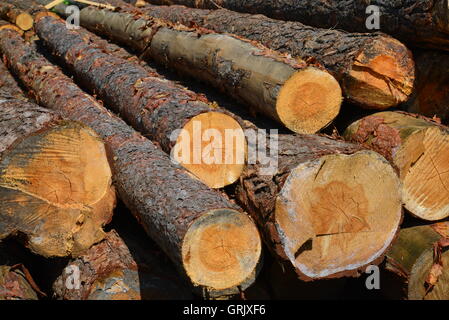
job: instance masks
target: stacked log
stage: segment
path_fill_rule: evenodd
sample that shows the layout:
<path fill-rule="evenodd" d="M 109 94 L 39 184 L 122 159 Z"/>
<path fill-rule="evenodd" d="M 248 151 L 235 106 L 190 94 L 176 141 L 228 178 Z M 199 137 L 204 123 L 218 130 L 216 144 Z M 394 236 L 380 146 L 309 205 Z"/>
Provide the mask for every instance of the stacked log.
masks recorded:
<path fill-rule="evenodd" d="M 282 0 L 278 1 L 270 0 L 261 2 L 257 0 L 242 1 L 228 0 L 206 0 L 202 1 L 186 0 L 148 0 L 153 4 L 163 4 L 168 5 L 177 4 L 206 9 L 226 8 L 234 11 L 266 15 L 273 18 L 285 20 L 299 21 L 305 24 L 316 27 L 341 29 L 353 32 L 371 32 L 382 31 L 413 46 L 449 50 L 449 19 L 447 2 L 443 0 L 426 0 L 417 2 L 413 0 L 386 1 L 380 0 L 368 1 L 354 0 L 350 1 L 326 0 L 318 0 L 294 1 Z M 370 16 L 380 18 L 379 25 L 372 28 L 368 28 L 371 22 Z"/>
<path fill-rule="evenodd" d="M 416 226 L 402 229 L 396 242 L 386 255 L 386 265 L 385 269 L 393 275 L 395 288 L 401 288 L 400 298 L 413 300 L 447 300 L 449 297 L 447 287 L 448 289 L 449 263 L 449 252 L 443 249 L 448 246 L 449 227 L 447 222 L 443 222 L 432 225 L 428 225 Z M 387 295 L 395 290 L 387 282 L 385 290 Z"/>
<path fill-rule="evenodd" d="M 398 170 L 403 185 L 402 190 L 402 198 L 406 209 L 415 216 L 425 220 L 432 221 L 443 219 L 449 216 L 449 168 L 448 155 L 449 145 L 449 129 L 436 122 L 421 116 L 399 112 L 380 112 L 364 118 L 350 125 L 344 135 L 346 139 L 368 146 L 382 154 L 393 163 Z"/>
<path fill-rule="evenodd" d="M 283 124 L 292 131 L 302 133 L 314 133 L 327 126 L 338 114 L 342 99 L 341 89 L 336 79 L 314 62 L 297 59 L 272 51 L 256 43 L 230 35 L 218 34 L 202 29 L 193 29 L 169 24 L 163 21 L 125 12 L 115 12 L 88 7 L 80 11 L 80 22 L 84 27 L 134 49 L 143 56 L 150 57 L 157 63 L 171 67 L 181 73 L 215 86 L 247 104 L 253 112 L 259 112 Z"/>
<path fill-rule="evenodd" d="M 243 130 L 236 117 L 217 108 L 204 97 L 168 81 L 154 71 L 149 74 L 148 69 L 122 58 L 123 54 L 109 46 L 97 46 L 94 38 L 85 31 L 81 33 L 67 29 L 64 21 L 49 16 L 36 19 L 36 32 L 55 55 L 59 57 L 68 68 L 73 71 L 82 85 L 94 92 L 114 111 L 119 114 L 136 129 L 158 143 L 164 151 L 173 155 L 187 169 L 210 187 L 221 188 L 235 182 L 240 176 L 245 165 L 246 153 L 246 142 Z M 223 138 L 231 132 L 235 141 L 230 146 L 203 137 L 212 130 Z M 214 150 L 210 152 L 211 163 L 205 161 L 207 148 L 214 143 Z M 192 150 L 186 156 L 187 151 L 182 144 L 192 145 Z M 198 135 L 201 144 L 199 151 L 195 140 Z"/>
<path fill-rule="evenodd" d="M 261 252 L 261 246 L 259 234 L 251 219 L 221 194 L 209 188 L 201 182 L 195 179 L 181 167 L 173 164 L 168 156 L 146 139 L 126 125 L 123 121 L 110 113 L 93 98 L 82 91 L 56 67 L 49 62 L 20 37 L 19 33 L 12 28 L 0 30 L 0 48 L 4 59 L 26 87 L 33 93 L 42 105 L 59 112 L 68 119 L 75 119 L 93 128 L 105 142 L 114 175 L 114 181 L 120 197 L 148 233 L 172 260 L 179 270 L 196 290 L 205 291 L 210 295 L 233 294 L 246 289 L 254 280 L 258 269 Z"/>
<path fill-rule="evenodd" d="M 356 275 L 369 264 L 379 263 L 396 234 L 402 219 L 402 212 L 399 181 L 394 170 L 383 157 L 374 152 L 361 149 L 360 146 L 318 135 L 279 135 L 277 145 L 272 145 L 267 140 L 268 154 L 278 154 L 275 167 L 271 171 L 267 171 L 269 164 L 260 162 L 249 164 L 232 193 L 240 205 L 247 210 L 258 224 L 267 246 L 278 260 L 287 268 L 295 271 L 300 279 L 307 281 L 311 280 Z M 257 143 L 265 143 L 261 137 Z"/>
<path fill-rule="evenodd" d="M 411 53 L 405 46 L 395 39 L 384 34 L 348 33 L 332 29 L 319 29 L 304 25 L 298 22 L 287 22 L 268 18 L 262 15 L 254 15 L 238 13 L 224 9 L 212 10 L 193 9 L 182 6 L 149 6 L 140 9 L 145 13 L 153 17 L 170 21 L 174 23 L 178 22 L 188 26 L 195 25 L 216 31 L 220 33 L 230 33 L 259 42 L 273 50 L 299 57 L 313 57 L 323 64 L 336 78 L 339 82 L 347 99 L 363 108 L 382 110 L 395 106 L 406 101 L 412 92 L 414 79 L 414 66 Z"/>
<path fill-rule="evenodd" d="M 112 175 L 103 143 L 93 130 L 77 122 L 64 120 L 59 116 L 27 101 L 20 89 L 2 63 L 0 63 L 0 104 L 1 108 L 0 145 L 0 239 L 20 234 L 25 237 L 27 247 L 36 253 L 46 257 L 76 255 L 103 239 L 105 235 L 102 229 L 111 219 L 115 201 L 115 192 L 112 186 Z"/>
<path fill-rule="evenodd" d="M 281 158 L 281 169 L 275 173 L 265 176 L 261 173 L 263 169 L 259 165 L 249 166 L 238 185 L 235 196 L 242 205 L 247 209 L 262 228 L 267 242 L 274 253 L 283 260 L 288 262 L 304 279 L 309 279 L 350 274 L 357 274 L 357 270 L 362 268 L 367 264 L 379 259 L 394 237 L 401 219 L 400 201 L 398 195 L 397 180 L 393 171 L 386 162 L 374 153 L 365 153 L 357 146 L 344 143 L 325 138 L 317 138 L 305 136 L 295 136 L 285 135 L 280 137 L 280 154 L 285 156 Z M 373 163 L 374 172 L 386 172 L 384 187 L 391 188 L 393 197 L 384 200 L 388 208 L 381 210 L 388 212 L 389 219 L 384 220 L 389 226 L 382 229 L 387 231 L 377 244 L 373 243 L 372 256 L 355 257 L 356 263 L 345 261 L 340 265 L 326 274 L 312 273 L 305 276 L 294 256 L 303 244 L 316 236 L 310 233 L 315 226 L 311 226 L 309 221 L 302 221 L 298 224 L 295 218 L 289 219 L 288 215 L 282 213 L 290 210 L 289 206 L 310 205 L 302 203 L 298 204 L 296 197 L 290 190 L 285 191 L 285 209 L 282 205 L 275 215 L 274 204 L 285 182 L 295 169 L 304 173 L 309 172 L 309 167 L 313 167 L 312 171 L 327 161 L 325 155 L 336 155 L 329 159 L 330 163 L 335 163 L 338 171 L 345 167 L 353 167 L 358 177 L 360 168 L 356 164 L 369 158 Z M 56 51 L 57 55 L 67 57 L 66 60 L 83 56 L 74 52 L 71 55 L 61 49 L 63 41 L 69 48 L 78 47 L 68 40 L 68 32 L 61 29 L 54 33 L 60 34 L 62 40 L 58 42 L 49 38 L 51 24 L 45 21 L 55 21 L 50 17 L 44 17 L 36 22 L 37 29 L 43 39 Z M 309 230 L 307 234 L 297 235 L 293 230 L 291 234 L 283 229 L 290 224 L 302 230 L 306 224 Z M 334 238 L 334 234 L 318 234 L 318 243 L 323 243 L 329 241 L 326 237 Z M 269 191 L 262 197 L 258 198 L 259 189 L 264 189 L 262 181 L 268 184 Z M 342 191 L 343 198 L 351 199 L 353 191 L 349 188 Z M 325 183 L 333 184 L 339 184 L 338 172 Z M 377 212 L 363 209 L 361 211 L 368 216 L 377 214 Z M 339 152 L 354 155 L 351 157 L 338 157 Z M 328 249 L 318 248 L 314 254 L 321 254 Z M 303 183 L 298 180 L 291 183 L 292 188 Z M 320 192 L 311 187 L 312 192 L 318 198 Z M 314 213 L 317 217 L 322 213 L 324 221 L 327 212 Z M 368 224 L 361 227 L 365 231 L 371 228 Z M 72 66 L 83 58 L 68 63 Z M 291 248 L 291 244 L 286 242 L 293 242 L 293 246 L 298 245 L 297 249 Z M 77 72 L 84 77 L 87 77 L 86 72 Z M 283 233 L 287 233 L 286 239 L 281 239 Z M 343 206 L 350 205 L 343 200 Z M 346 222 L 352 225 L 352 218 Z M 316 163 L 308 164 L 315 159 Z M 92 77 L 91 84 L 96 77 Z M 320 268 L 317 263 L 315 267 Z"/>
<path fill-rule="evenodd" d="M 4 3 L 0 3 L 0 18 L 8 21 L 18 26 L 21 30 L 26 31 L 32 29 L 33 25 L 33 17 L 28 13 L 21 10 L 12 4 Z"/>
<path fill-rule="evenodd" d="M 325 162 L 324 155 L 341 153 L 356 154 L 352 157 L 346 158 L 341 158 L 336 155 L 334 160 L 330 160 L 330 163 L 334 161 L 344 167 L 354 167 L 357 172 L 360 171 L 356 164 L 363 159 L 370 159 L 374 164 L 374 171 L 387 172 L 385 187 L 391 188 L 393 197 L 386 200 L 387 206 L 392 206 L 384 211 L 388 212 L 391 219 L 387 220 L 389 232 L 386 237 L 381 239 L 382 245 L 378 248 L 374 243 L 373 257 L 371 256 L 357 264 L 355 262 L 356 267 L 351 266 L 349 273 L 356 273 L 358 269 L 382 256 L 384 246 L 392 240 L 399 224 L 401 216 L 400 202 L 398 198 L 393 198 L 399 195 L 394 185 L 396 180 L 395 175 L 391 168 L 379 157 L 373 153 L 363 154 L 359 154 L 360 148 L 356 146 L 343 143 L 326 138 L 314 140 L 315 137 L 283 135 L 280 142 L 281 154 L 286 156 L 280 160 L 282 164 L 280 171 L 265 177 L 261 172 L 263 168 L 250 166 L 244 175 L 235 196 L 248 210 L 263 229 L 266 236 L 267 242 L 277 256 L 287 261 L 297 269 L 296 257 L 292 258 L 296 251 L 292 253 L 288 243 L 279 243 L 280 234 L 285 231 L 275 231 L 276 225 L 280 222 L 276 219 L 284 219 L 282 228 L 291 222 L 297 225 L 292 219 L 287 222 L 284 220 L 289 218 L 279 212 L 279 218 L 274 216 L 274 203 L 286 179 L 296 167 L 300 167 L 302 163 L 304 168 L 298 169 L 305 172 L 308 171 L 309 161 L 319 159 Z M 275 182 L 269 186 L 271 188 L 268 193 L 263 196 L 260 203 L 256 196 L 258 185 L 262 181 L 270 181 L 271 179 Z M 48 30 L 44 32 L 45 23 L 40 21 L 53 21 L 52 17 L 45 17 L 38 20 L 36 24 L 38 33 L 40 29 L 41 37 L 46 41 L 55 43 L 44 34 L 51 34 Z M 293 194 L 287 194 L 284 202 L 289 203 L 293 206 L 297 205 L 297 200 Z M 70 42 L 66 36 L 69 33 L 61 29 L 57 33 L 66 40 L 65 43 L 70 47 L 76 47 Z M 329 274 L 321 275 L 322 277 L 343 275 L 347 271 L 341 272 L 336 272 L 332 269 Z M 293 234 L 286 237 L 293 242 L 299 242 L 304 239 L 296 240 L 292 240 L 299 235 Z M 348 195 L 348 200 L 352 191 L 344 190 L 343 193 Z M 63 51 L 59 50 L 57 55 L 68 56 Z M 375 214 L 377 211 L 367 211 L 367 215 Z M 310 278 L 319 278 L 320 276 L 311 274 Z M 72 56 L 80 57 L 79 54 L 73 53 Z M 331 181 L 337 183 L 332 179 L 339 180 L 332 176 Z M 291 185 L 301 184 L 295 181 Z M 278 211 L 289 210 L 289 209 L 282 208 Z M 304 241 L 305 243 L 312 236 L 308 234 L 309 238 Z M 273 178 L 277 176 L 282 176 L 282 178 Z M 313 189 L 312 193 L 316 193 Z"/>

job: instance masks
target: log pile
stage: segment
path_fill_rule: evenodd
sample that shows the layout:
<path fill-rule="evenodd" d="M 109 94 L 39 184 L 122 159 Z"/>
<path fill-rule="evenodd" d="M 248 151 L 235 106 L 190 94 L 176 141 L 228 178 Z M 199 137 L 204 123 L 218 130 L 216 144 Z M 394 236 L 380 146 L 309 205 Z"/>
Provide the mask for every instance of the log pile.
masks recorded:
<path fill-rule="evenodd" d="M 449 60 L 449 30 L 443 1 L 397 1 L 394 6 L 382 1 L 372 1 L 381 11 L 381 32 L 366 30 L 366 1 L 214 1 L 160 0 L 142 1 L 100 0 L 96 1 L 0 0 L 0 277 L 0 299 L 15 300 L 59 299 L 67 300 L 288 299 L 322 299 L 357 297 L 367 269 L 380 267 L 380 287 L 375 297 L 417 300 L 448 299 L 449 262 L 449 142 L 447 85 Z M 80 26 L 70 28 L 68 5 L 78 5 Z"/>
<path fill-rule="evenodd" d="M 278 19 L 294 21 L 298 21 L 316 27 L 341 29 L 353 32 L 375 32 L 379 30 L 406 42 L 412 46 L 449 50 L 449 42 L 448 38 L 449 30 L 449 15 L 447 2 L 443 0 L 427 0 L 421 1 L 409 0 L 387 1 L 377 0 L 371 1 L 353 0 L 349 1 L 327 0 L 306 0 L 300 1 L 278 0 L 266 0 L 262 2 L 255 0 L 240 1 L 232 0 L 205 0 L 201 1 L 187 0 L 147 0 L 154 4 L 176 4 L 205 9 L 225 8 L 239 12 L 262 14 Z M 377 11 L 381 18 L 378 28 L 372 29 L 367 27 L 368 11 L 371 15 Z M 368 5 L 375 6 L 369 10 Z"/>

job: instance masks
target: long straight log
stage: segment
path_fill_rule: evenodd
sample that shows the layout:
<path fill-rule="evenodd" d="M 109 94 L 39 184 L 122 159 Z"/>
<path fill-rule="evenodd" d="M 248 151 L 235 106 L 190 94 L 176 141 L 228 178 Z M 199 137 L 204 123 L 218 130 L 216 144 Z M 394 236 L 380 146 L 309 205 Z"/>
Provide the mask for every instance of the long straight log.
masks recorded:
<path fill-rule="evenodd" d="M 115 41 L 133 48 L 143 55 L 151 58 L 158 63 L 169 66 L 181 73 L 206 82 L 226 92 L 250 106 L 252 111 L 262 113 L 278 121 L 293 131 L 303 133 L 314 133 L 326 126 L 335 118 L 339 111 L 342 98 L 341 88 L 335 78 L 315 64 L 292 58 L 272 51 L 258 44 L 243 40 L 235 36 L 214 33 L 204 30 L 171 25 L 162 21 L 142 16 L 87 7 L 80 11 L 80 24 L 95 32 L 103 35 Z"/>
<path fill-rule="evenodd" d="M 65 22 L 50 16 L 36 19 L 36 31 L 39 36 L 56 56 L 60 57 L 63 62 L 76 76 L 83 86 L 92 90 L 114 111 L 119 114 L 136 129 L 155 141 L 168 153 L 182 149 L 183 139 L 181 132 L 196 140 L 198 135 L 200 141 L 190 141 L 194 146 L 187 158 L 181 153 L 176 155 L 182 165 L 212 188 L 220 188 L 233 183 L 239 178 L 245 165 L 246 153 L 246 142 L 243 130 L 234 116 L 217 108 L 204 97 L 163 78 L 154 71 L 150 75 L 147 70 L 134 62 L 122 59 L 122 54 L 116 55 L 116 51 L 109 53 L 112 48 L 97 45 L 91 36 L 67 29 Z M 204 139 L 205 135 L 212 130 L 223 138 L 231 132 L 236 143 L 226 145 L 222 143 L 220 153 L 214 148 L 214 158 L 211 164 L 205 162 L 200 150 L 206 150 L 207 146 L 214 144 L 211 137 Z M 201 149 L 195 148 L 199 142 Z M 214 142 L 219 147 L 218 142 Z"/>
<path fill-rule="evenodd" d="M 436 116 L 441 119 L 444 124 L 449 124 L 449 54 L 446 52 L 442 52 L 434 50 L 415 50 L 414 54 L 416 65 L 416 77 L 415 90 L 408 102 L 403 106 L 406 111 L 413 113 L 417 113 L 431 118 Z"/>
<path fill-rule="evenodd" d="M 372 151 L 362 150 L 360 146 L 318 135 L 279 135 L 277 145 L 266 142 L 269 152 L 280 155 L 275 159 L 276 166 L 270 171 L 266 171 L 268 166 L 260 161 L 247 167 L 233 193 L 238 203 L 250 213 L 259 226 L 267 246 L 288 269 L 295 270 L 300 278 L 307 281 L 324 278 L 332 278 L 355 275 L 368 264 L 380 262 L 384 253 L 394 238 L 402 218 L 402 213 L 399 180 L 394 170 L 383 157 Z M 265 143 L 260 137 L 258 143 Z"/>
<path fill-rule="evenodd" d="M 300 1 L 278 0 L 267 0 L 263 1 L 255 0 L 240 1 L 232 0 L 204 0 L 200 1 L 188 0 L 146 0 L 153 4 L 177 4 L 206 9 L 226 8 L 235 11 L 255 14 L 260 13 L 276 19 L 298 21 L 308 25 L 323 28 L 341 29 L 353 32 L 371 32 L 382 31 L 413 46 L 449 50 L 449 10 L 446 0 L 425 0 L 421 1 L 409 0 L 388 1 L 378 0 L 367 1 L 361 0 L 340 1 L 336 0 L 310 0 Z M 369 5 L 378 7 L 380 18 L 378 28 L 368 28 L 376 14 L 371 9 L 369 14 L 366 13 Z"/>
<path fill-rule="evenodd" d="M 94 246 L 82 256 L 69 262 L 63 273 L 56 280 L 53 285 L 53 289 L 57 298 L 67 300 L 170 300 L 193 299 L 173 270 L 162 265 L 157 257 L 151 257 L 153 252 L 139 252 L 135 250 L 145 251 L 134 245 L 131 253 L 129 246 L 129 238 L 124 239 L 113 229 L 103 241 Z M 136 255 L 145 256 L 145 260 L 141 261 Z M 76 277 L 76 281 L 69 280 Z"/>
<path fill-rule="evenodd" d="M 207 291 L 211 295 L 219 295 L 239 292 L 239 286 L 243 291 L 253 282 L 258 268 L 261 252 L 261 246 L 259 234 L 252 220 L 244 213 L 221 194 L 195 179 L 183 168 L 172 163 L 169 157 L 149 141 L 126 125 L 123 121 L 110 113 L 90 96 L 79 89 L 69 78 L 26 43 L 14 29 L 2 29 L 0 33 L 0 48 L 11 69 L 36 96 L 42 105 L 59 112 L 68 119 L 75 119 L 95 129 L 106 143 L 114 175 L 115 184 L 121 198 L 147 232 L 172 260 L 179 270 L 197 289 Z"/>
<path fill-rule="evenodd" d="M 110 221 L 115 203 L 115 193 L 112 187 L 112 174 L 107 158 L 104 144 L 93 130 L 77 122 L 63 120 L 57 115 L 27 101 L 20 89 L 4 65 L 0 62 L 0 132 L 0 239 L 20 234 L 26 237 L 26 246 L 36 253 L 46 257 L 76 255 L 86 250 L 105 236 L 102 227 Z"/>
<path fill-rule="evenodd" d="M 328 69 L 336 78 L 339 82 L 346 98 L 350 101 L 364 108 L 381 110 L 393 107 L 407 100 L 412 93 L 414 78 L 414 65 L 411 53 L 405 46 L 395 39 L 384 34 L 348 33 L 332 29 L 320 29 L 307 26 L 298 22 L 287 22 L 268 18 L 262 15 L 254 15 L 238 13 L 224 9 L 215 10 L 193 9 L 182 6 L 149 6 L 139 9 L 153 17 L 183 24 L 187 26 L 196 25 L 222 33 L 230 33 L 259 42 L 273 50 L 299 57 L 314 57 Z"/>
<path fill-rule="evenodd" d="M 388 252 L 386 256 L 386 262 L 385 269 L 394 276 L 386 284 L 385 292 L 387 290 L 396 291 L 390 287 L 390 283 L 401 290 L 399 297 L 414 300 L 449 300 L 448 284 L 449 272 L 449 251 L 437 252 L 443 248 L 438 248 L 440 242 L 445 242 L 449 235 L 449 226 L 447 222 L 431 225 L 417 226 L 402 229 L 396 242 Z M 436 276 L 435 280 L 431 280 L 432 276 Z M 439 270 L 442 272 L 435 272 L 431 270 Z M 438 259 L 438 254 L 442 255 Z"/>
<path fill-rule="evenodd" d="M 346 139 L 366 145 L 382 154 L 398 168 L 403 186 L 402 191 L 402 197 L 406 209 L 419 218 L 431 221 L 439 220 L 449 216 L 449 129 L 429 119 L 415 115 L 398 112 L 382 112 L 364 118 L 354 123 L 347 128 L 344 135 Z"/>

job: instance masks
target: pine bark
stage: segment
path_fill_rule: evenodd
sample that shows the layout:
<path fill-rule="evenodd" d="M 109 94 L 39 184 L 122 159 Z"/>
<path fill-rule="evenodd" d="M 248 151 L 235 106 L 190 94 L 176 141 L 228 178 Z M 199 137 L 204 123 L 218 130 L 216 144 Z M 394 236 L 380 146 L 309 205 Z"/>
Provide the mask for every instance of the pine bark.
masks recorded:
<path fill-rule="evenodd" d="M 402 190 L 405 208 L 414 215 L 425 220 L 434 221 L 449 217 L 449 165 L 447 161 L 449 144 L 449 129 L 430 119 L 417 115 L 400 112 L 380 112 L 364 118 L 350 125 L 345 132 L 344 135 L 347 140 L 362 144 L 384 155 L 398 170 L 403 185 Z"/>
<path fill-rule="evenodd" d="M 380 11 L 380 30 L 412 46 L 449 50 L 449 16 L 446 0 L 428 0 L 420 1 L 410 0 L 388 1 L 376 0 L 367 2 L 360 0 L 341 1 L 335 0 L 319 0 L 295 1 L 283 0 L 279 1 L 271 0 L 267 1 L 253 0 L 248 1 L 224 0 L 213 1 L 209 0 L 200 1 L 188 0 L 148 0 L 153 4 L 177 4 L 206 9 L 216 9 L 220 7 L 235 11 L 255 14 L 260 13 L 276 19 L 298 21 L 311 26 L 325 28 L 341 29 L 353 32 L 374 32 L 379 30 L 368 30 L 366 23 L 370 15 L 366 13 L 368 5 L 376 5 Z"/>
<path fill-rule="evenodd" d="M 266 142 L 269 152 L 280 155 L 274 159 L 275 166 L 272 171 L 266 171 L 269 165 L 260 160 L 248 166 L 235 189 L 231 192 L 242 207 L 249 212 L 259 226 L 267 246 L 278 259 L 289 269 L 295 270 L 300 278 L 307 281 L 323 278 L 332 278 L 356 274 L 365 265 L 378 262 L 396 233 L 402 216 L 399 181 L 394 171 L 384 158 L 370 151 L 363 151 L 359 146 L 322 136 L 306 135 L 279 135 L 277 147 Z M 378 232 L 378 239 L 382 238 L 381 243 L 364 243 L 365 232 Z M 325 241 L 330 241 L 331 250 L 338 253 L 330 263 Z M 384 195 L 378 204 L 371 196 L 380 192 Z M 364 189 L 368 185 L 378 185 L 379 191 Z M 354 177 L 358 182 L 353 186 L 346 177 Z M 362 257 L 368 248 L 373 249 L 369 256 Z M 338 208 L 347 216 L 347 220 L 339 215 Z M 379 203 L 383 203 L 386 207 L 374 209 Z M 347 239 L 340 237 L 339 233 L 350 235 Z M 356 246 L 348 245 L 354 241 L 358 242 Z M 380 212 L 387 213 L 382 218 Z M 316 205 L 322 209 L 315 210 Z"/>
<path fill-rule="evenodd" d="M 173 164 L 168 156 L 146 139 L 126 125 L 123 121 L 110 113 L 90 96 L 81 91 L 76 85 L 57 68 L 40 55 L 13 30 L 0 30 L 0 45 L 4 58 L 14 72 L 28 88 L 32 90 L 42 105 L 59 112 L 68 119 L 75 119 L 95 129 L 105 142 L 108 149 L 116 187 L 121 198 L 144 228 L 194 286 L 218 295 L 228 292 L 238 292 L 237 286 L 248 287 L 254 280 L 260 256 L 260 239 L 257 231 L 250 219 L 220 193 L 210 189 L 179 166 Z M 229 238 L 228 231 L 239 235 L 233 238 L 239 245 L 228 244 L 229 261 L 220 261 L 209 249 L 207 244 L 203 246 L 203 252 L 189 246 L 202 245 L 204 232 L 209 232 L 208 227 L 215 228 L 214 236 L 207 243 L 212 246 L 222 242 L 227 243 Z M 197 269 L 209 274 L 209 278 L 201 279 L 194 273 Z M 206 266 L 197 265 L 201 257 L 210 263 Z M 229 269 L 223 270 L 222 265 L 228 265 Z M 242 260 L 246 261 L 246 265 L 239 264 Z M 209 271 L 208 266 L 216 271 Z"/>
<path fill-rule="evenodd" d="M 252 111 L 262 113 L 282 123 L 292 130 L 298 132 L 313 133 L 328 125 L 338 114 L 341 102 L 341 89 L 334 77 L 315 65 L 274 52 L 260 45 L 229 35 L 216 34 L 209 31 L 170 25 L 161 21 L 127 13 L 114 12 L 88 7 L 81 10 L 80 19 L 83 26 L 122 44 L 130 46 L 143 55 L 151 58 L 158 63 L 169 66 L 181 73 L 206 82 L 224 91 L 249 105 Z"/>
<path fill-rule="evenodd" d="M 176 273 L 172 268 L 163 265 L 154 252 L 144 250 L 145 244 L 134 245 L 132 253 L 129 247 L 129 238 L 124 239 L 113 229 L 103 241 L 97 244 L 82 256 L 69 262 L 63 273 L 58 277 L 53 285 L 53 289 L 57 299 L 70 300 L 180 300 L 193 298 Z M 144 256 L 146 260 L 139 260 L 136 255 Z M 142 252 L 135 252 L 137 247 Z"/>
<path fill-rule="evenodd" d="M 432 267 L 439 262 L 435 260 L 435 246 L 442 240 L 447 239 L 448 235 L 448 227 L 447 222 L 430 225 L 425 225 L 405 228 L 400 231 L 398 238 L 394 245 L 389 250 L 386 256 L 386 260 L 385 269 L 389 272 L 384 290 L 388 298 L 393 292 L 397 294 L 391 298 L 398 298 L 414 300 L 448 300 L 448 272 L 447 263 L 449 263 L 449 255 L 447 251 L 441 252 L 442 264 L 442 273 L 437 278 L 438 280 L 432 288 L 427 282 L 432 271 Z"/>
<path fill-rule="evenodd" d="M 0 103 L 2 111 L 0 118 L 0 156 L 0 239 L 20 234 L 26 238 L 26 246 L 36 253 L 46 257 L 76 255 L 86 250 L 105 236 L 102 227 L 110 221 L 115 203 L 115 193 L 111 186 L 112 178 L 104 146 L 94 131 L 74 121 L 65 121 L 59 116 L 27 101 L 22 92 L 4 65 L 0 62 Z M 81 145 L 90 153 L 87 159 Z M 95 186 L 91 185 L 95 178 Z M 47 164 L 51 159 L 52 165 Z"/>
<path fill-rule="evenodd" d="M 361 107 L 381 110 L 395 106 L 407 100 L 412 93 L 414 78 L 414 66 L 411 52 L 400 42 L 384 34 L 350 33 L 332 29 L 320 29 L 307 26 L 298 22 L 288 22 L 271 19 L 261 15 L 242 14 L 224 9 L 212 10 L 193 9 L 182 6 L 149 6 L 139 9 L 150 16 L 189 26 L 194 25 L 213 30 L 219 33 L 230 33 L 259 42 L 273 50 L 299 57 L 312 57 L 324 65 L 336 78 L 340 83 L 346 98 Z"/>

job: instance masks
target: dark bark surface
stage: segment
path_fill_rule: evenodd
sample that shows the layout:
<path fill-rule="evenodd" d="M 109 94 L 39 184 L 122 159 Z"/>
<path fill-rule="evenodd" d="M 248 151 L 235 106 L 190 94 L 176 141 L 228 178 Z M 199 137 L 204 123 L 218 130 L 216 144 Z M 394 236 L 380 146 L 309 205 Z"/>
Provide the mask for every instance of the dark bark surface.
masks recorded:
<path fill-rule="evenodd" d="M 191 224 L 205 213 L 211 210 L 225 208 L 240 210 L 219 193 L 206 187 L 203 183 L 194 179 L 182 168 L 173 164 L 168 156 L 146 139 L 126 125 L 123 121 L 106 110 L 90 96 L 81 91 L 77 86 L 56 67 L 47 61 L 28 44 L 23 41 L 18 33 L 12 30 L 0 30 L 0 48 L 6 61 L 27 87 L 31 89 L 42 105 L 59 112 L 65 117 L 79 121 L 93 128 L 104 140 L 108 149 L 116 187 L 121 198 L 147 232 L 158 244 L 183 273 L 181 250 L 181 243 Z"/>
<path fill-rule="evenodd" d="M 221 7 L 236 11 L 256 14 L 261 13 L 276 19 L 299 21 L 305 24 L 317 27 L 339 29 L 355 32 L 371 32 L 366 27 L 367 16 L 366 11 L 368 5 L 375 5 L 379 7 L 381 13 L 380 22 L 380 30 L 412 45 L 449 50 L 449 40 L 447 36 L 449 32 L 447 2 L 443 0 L 425 0 L 421 1 L 409 0 L 390 1 L 376 0 L 372 1 L 352 0 L 345 1 L 331 0 L 308 0 L 304 1 L 288 0 L 251 0 L 247 1 L 227 0 L 212 1 L 208 0 L 201 1 L 185 0 L 151 0 L 147 2 L 155 4 L 179 4 L 191 7 L 214 9 Z"/>
<path fill-rule="evenodd" d="M 61 57 L 66 64 L 71 68 L 87 88 L 91 88 L 115 112 L 119 114 L 137 130 L 149 136 L 152 140 L 157 141 L 164 150 L 169 153 L 175 141 L 170 141 L 171 134 L 177 129 L 182 129 L 190 119 L 202 113 L 213 111 L 206 98 L 164 79 L 156 73 L 150 74 L 143 67 L 103 52 L 102 48 L 91 44 L 76 32 L 67 29 L 65 23 L 58 19 L 48 16 L 38 20 L 36 24 L 36 30 L 40 38 L 48 45 L 55 55 Z"/>

